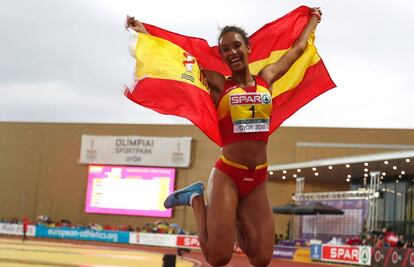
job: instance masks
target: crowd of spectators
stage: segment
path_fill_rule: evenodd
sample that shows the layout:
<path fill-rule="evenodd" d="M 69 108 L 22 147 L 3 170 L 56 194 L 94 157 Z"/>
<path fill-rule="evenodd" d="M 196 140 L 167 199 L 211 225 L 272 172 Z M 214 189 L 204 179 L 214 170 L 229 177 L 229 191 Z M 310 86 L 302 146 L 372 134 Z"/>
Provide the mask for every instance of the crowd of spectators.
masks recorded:
<path fill-rule="evenodd" d="M 326 243 L 334 245 L 346 245 L 365 246 L 369 246 L 377 248 L 397 247 L 402 248 L 414 248 L 414 239 L 406 239 L 403 234 L 396 232 L 392 227 L 388 227 L 383 229 L 382 231 L 374 231 L 370 232 L 364 231 L 358 236 L 349 237 L 333 236 L 329 241 L 325 240 Z M 281 234 L 280 235 L 276 234 L 275 237 L 275 245 L 302 246 L 309 246 L 309 240 L 290 240 L 286 238 Z"/>
<path fill-rule="evenodd" d="M 281 242 L 285 240 L 284 236 L 282 235 L 284 234 L 275 234 L 275 238 L 274 242 L 276 246 L 277 245 L 281 243 Z"/>
<path fill-rule="evenodd" d="M 383 229 L 382 231 L 363 232 L 358 236 L 343 239 L 339 237 L 333 237 L 328 243 L 332 244 L 361 245 L 366 245 L 371 246 L 377 248 L 396 247 L 405 248 L 414 248 L 414 240 L 411 239 L 407 240 L 405 239 L 403 234 L 400 234 L 394 231 L 392 227 L 388 227 Z"/>
<path fill-rule="evenodd" d="M 409 248 L 413 248 L 414 246 L 414 241 L 411 239 L 407 240 L 405 239 L 403 234 L 400 234 L 396 232 L 391 228 L 384 228 L 382 232 L 375 231 L 370 233 L 367 233 L 362 240 L 362 241 L 364 245 L 368 245 L 379 248 L 386 247 L 394 247 Z"/>

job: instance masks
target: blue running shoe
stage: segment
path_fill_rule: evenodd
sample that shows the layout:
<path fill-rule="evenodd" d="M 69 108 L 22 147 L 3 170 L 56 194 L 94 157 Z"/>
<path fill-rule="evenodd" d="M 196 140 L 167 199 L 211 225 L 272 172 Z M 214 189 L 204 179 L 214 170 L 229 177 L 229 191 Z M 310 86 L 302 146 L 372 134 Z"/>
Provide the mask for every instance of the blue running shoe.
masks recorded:
<path fill-rule="evenodd" d="M 173 207 L 182 205 L 186 205 L 190 206 L 191 197 L 193 194 L 198 195 L 203 195 L 204 187 L 203 183 L 199 182 L 196 182 L 196 183 L 176 191 L 169 195 L 164 202 L 164 207 L 168 209 Z"/>

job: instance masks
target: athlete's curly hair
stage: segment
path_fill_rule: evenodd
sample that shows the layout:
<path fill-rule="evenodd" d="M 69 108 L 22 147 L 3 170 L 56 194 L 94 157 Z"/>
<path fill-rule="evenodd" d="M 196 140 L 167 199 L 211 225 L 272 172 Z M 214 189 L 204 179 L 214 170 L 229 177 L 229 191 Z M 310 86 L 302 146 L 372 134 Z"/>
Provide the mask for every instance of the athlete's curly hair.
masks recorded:
<path fill-rule="evenodd" d="M 240 27 L 236 26 L 224 26 L 226 27 L 222 28 L 220 34 L 218 38 L 218 44 L 220 44 L 220 41 L 224 34 L 228 33 L 229 32 L 234 32 L 239 33 L 242 37 L 246 45 L 249 45 L 249 40 L 248 35 L 244 29 Z"/>

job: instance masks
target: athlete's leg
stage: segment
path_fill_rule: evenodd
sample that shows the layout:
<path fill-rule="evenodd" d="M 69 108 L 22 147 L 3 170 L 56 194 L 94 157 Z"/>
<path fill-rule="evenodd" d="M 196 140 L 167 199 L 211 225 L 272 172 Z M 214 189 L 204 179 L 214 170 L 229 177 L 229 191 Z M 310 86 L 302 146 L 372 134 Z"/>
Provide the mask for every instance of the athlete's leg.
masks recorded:
<path fill-rule="evenodd" d="M 208 203 L 206 207 L 203 196 L 194 197 L 192 204 L 193 209 L 197 224 L 200 245 L 207 261 L 214 266 L 221 266 L 227 264 L 230 260 L 232 256 L 235 242 L 236 216 L 238 201 L 238 193 L 237 188 L 233 181 L 218 169 L 214 168 L 209 179 L 208 192 Z"/>
<path fill-rule="evenodd" d="M 244 198 L 240 200 L 237 212 L 238 228 L 238 232 L 237 237 L 239 245 L 249 258 L 250 263 L 254 266 L 257 267 L 267 266 L 271 260 L 273 252 L 275 230 L 274 229 L 274 220 L 267 194 L 266 182 L 265 182 L 251 192 Z"/>

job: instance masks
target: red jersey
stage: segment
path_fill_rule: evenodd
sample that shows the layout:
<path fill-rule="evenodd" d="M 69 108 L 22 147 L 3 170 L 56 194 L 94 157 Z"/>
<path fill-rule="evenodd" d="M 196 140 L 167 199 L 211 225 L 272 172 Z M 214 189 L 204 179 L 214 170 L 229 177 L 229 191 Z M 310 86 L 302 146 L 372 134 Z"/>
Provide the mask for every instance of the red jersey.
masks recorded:
<path fill-rule="evenodd" d="M 270 116 L 272 111 L 272 96 L 267 84 L 260 76 L 254 76 L 256 83 L 255 85 L 242 88 L 236 83 L 231 80 L 226 80 L 217 109 L 218 114 L 220 134 L 224 145 L 240 141 L 251 140 L 262 141 L 267 142 L 269 135 Z"/>

